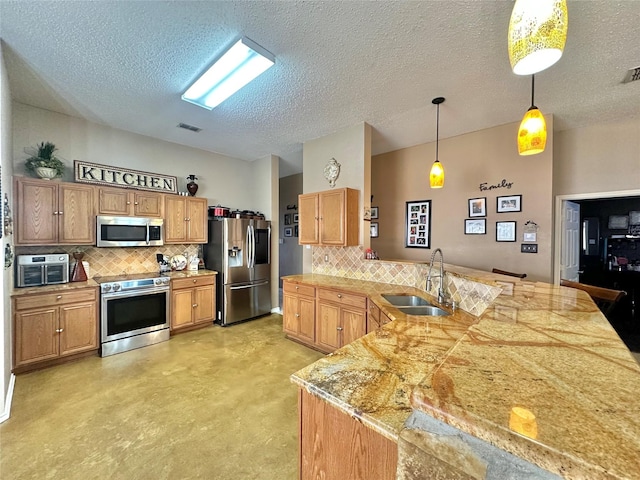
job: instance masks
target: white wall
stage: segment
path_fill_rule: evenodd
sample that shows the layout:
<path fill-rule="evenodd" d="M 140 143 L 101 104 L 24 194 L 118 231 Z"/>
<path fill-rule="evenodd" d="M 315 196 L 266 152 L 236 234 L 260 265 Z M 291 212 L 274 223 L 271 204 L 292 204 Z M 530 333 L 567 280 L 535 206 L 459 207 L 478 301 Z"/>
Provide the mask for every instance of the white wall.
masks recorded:
<path fill-rule="evenodd" d="M 207 197 L 210 205 L 220 204 L 236 209 L 250 209 L 267 210 L 268 205 L 255 204 L 251 189 L 254 172 L 252 163 L 226 156 L 171 143 L 93 123 L 88 121 L 14 102 L 13 107 L 13 157 L 15 174 L 24 175 L 24 160 L 29 156 L 24 150 L 43 141 L 50 141 L 59 148 L 58 154 L 68 166 L 65 180 L 73 182 L 73 160 L 78 160 L 176 176 L 179 189 L 185 191 L 186 175 L 195 174 L 198 178 L 199 188 L 197 197 Z"/>
<path fill-rule="evenodd" d="M 309 193 L 331 189 L 323 173 L 326 163 L 334 157 L 341 166 L 340 175 L 336 182 L 336 188 L 346 187 L 360 190 L 359 208 L 361 221 L 360 230 L 360 244 L 369 247 L 369 230 L 367 225 L 365 237 L 364 232 L 363 212 L 365 207 L 370 207 L 371 136 L 371 126 L 364 122 L 357 125 L 324 137 L 303 142 L 303 193 Z M 303 270 L 306 274 L 311 272 L 311 250 L 305 247 L 303 255 Z"/>
<path fill-rule="evenodd" d="M 0 276 L 0 289 L 3 303 L 0 309 L 0 421 L 6 420 L 10 408 L 11 360 L 12 354 L 11 345 L 12 332 L 11 334 L 10 288 L 13 284 L 13 268 L 7 268 Z M 11 120 L 12 110 L 10 91 L 7 73 L 2 52 L 2 45 L 0 41 L 0 163 L 2 170 L 1 180 L 2 188 L 2 199 L 0 199 L 0 209 L 6 192 L 9 199 L 12 199 L 11 184 L 12 166 L 12 124 Z M 13 236 L 4 235 L 0 244 L 0 253 L 3 257 L 7 245 L 12 246 Z M 13 201 L 9 202 L 13 207 Z M 0 223 L 0 229 L 4 228 Z"/>

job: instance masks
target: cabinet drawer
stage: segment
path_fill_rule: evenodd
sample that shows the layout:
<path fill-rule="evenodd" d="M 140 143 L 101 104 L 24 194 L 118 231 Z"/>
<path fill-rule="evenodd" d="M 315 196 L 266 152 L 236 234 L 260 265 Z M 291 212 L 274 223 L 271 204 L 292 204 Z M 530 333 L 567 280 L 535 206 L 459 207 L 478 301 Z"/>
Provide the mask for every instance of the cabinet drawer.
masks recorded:
<path fill-rule="evenodd" d="M 335 290 L 322 289 L 318 289 L 317 296 L 319 300 L 325 300 L 344 305 L 346 305 L 366 310 L 366 306 L 367 298 L 364 296 L 360 296 Z"/>
<path fill-rule="evenodd" d="M 70 291 L 53 293 L 14 297 L 16 310 L 22 310 L 26 309 L 60 305 L 65 304 L 72 303 L 93 302 L 97 301 L 97 288 L 89 288 Z"/>
<path fill-rule="evenodd" d="M 302 295 L 309 296 L 315 296 L 315 287 L 307 285 L 302 284 L 298 284 L 290 282 L 283 282 L 283 288 L 284 292 Z"/>
<path fill-rule="evenodd" d="M 171 284 L 173 289 L 179 289 L 193 287 L 209 285 L 214 285 L 214 275 L 208 275 L 206 276 L 201 276 L 193 277 L 178 279 L 173 279 Z"/>
<path fill-rule="evenodd" d="M 372 318 L 377 322 L 379 322 L 380 318 L 380 310 L 375 303 L 373 303 L 370 299 L 368 302 L 368 311 L 370 318 Z"/>

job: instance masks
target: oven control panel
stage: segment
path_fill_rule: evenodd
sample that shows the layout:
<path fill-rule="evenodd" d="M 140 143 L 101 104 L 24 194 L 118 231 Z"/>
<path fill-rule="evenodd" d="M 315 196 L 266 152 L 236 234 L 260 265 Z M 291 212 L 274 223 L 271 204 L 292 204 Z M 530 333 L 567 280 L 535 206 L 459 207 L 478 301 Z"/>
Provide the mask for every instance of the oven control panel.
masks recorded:
<path fill-rule="evenodd" d="M 141 290 L 152 288 L 169 288 L 170 281 L 170 277 L 157 277 L 155 278 L 146 278 L 142 279 L 118 281 L 101 284 L 101 293 L 109 293 L 122 291 Z"/>

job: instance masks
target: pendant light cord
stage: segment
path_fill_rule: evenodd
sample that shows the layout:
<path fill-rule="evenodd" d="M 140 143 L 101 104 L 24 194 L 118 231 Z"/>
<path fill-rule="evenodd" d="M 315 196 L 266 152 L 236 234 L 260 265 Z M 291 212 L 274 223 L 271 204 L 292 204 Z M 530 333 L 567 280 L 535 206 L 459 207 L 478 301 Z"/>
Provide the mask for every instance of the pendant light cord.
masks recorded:
<path fill-rule="evenodd" d="M 436 161 L 439 161 L 439 157 L 438 153 L 439 153 L 438 147 L 439 141 L 439 110 L 440 104 L 437 104 L 437 119 L 436 138 Z"/>
<path fill-rule="evenodd" d="M 535 81 L 535 75 L 532 75 L 532 84 L 531 103 L 531 108 L 536 108 L 534 103 L 534 99 Z"/>

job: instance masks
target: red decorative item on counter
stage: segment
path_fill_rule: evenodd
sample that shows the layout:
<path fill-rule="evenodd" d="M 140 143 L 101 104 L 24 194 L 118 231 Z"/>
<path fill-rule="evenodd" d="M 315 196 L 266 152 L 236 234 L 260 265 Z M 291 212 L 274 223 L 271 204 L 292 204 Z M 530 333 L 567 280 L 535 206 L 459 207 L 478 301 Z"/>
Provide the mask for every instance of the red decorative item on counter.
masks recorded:
<path fill-rule="evenodd" d="M 84 252 L 74 252 L 73 256 L 76 261 L 71 277 L 70 282 L 78 282 L 87 281 L 87 276 L 82 260 L 84 256 Z"/>

